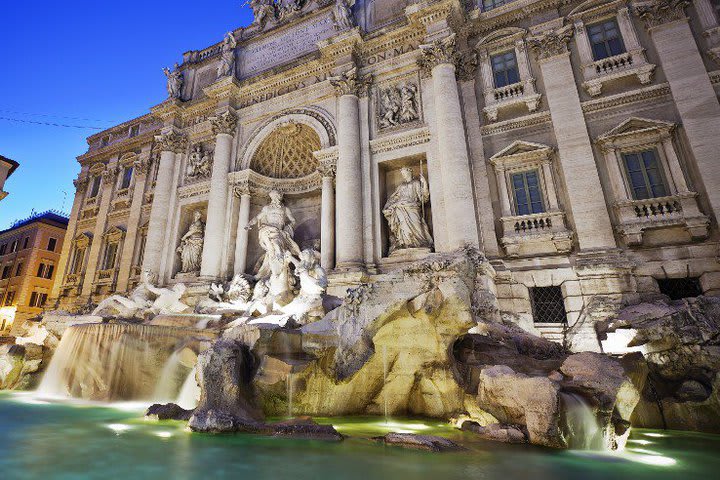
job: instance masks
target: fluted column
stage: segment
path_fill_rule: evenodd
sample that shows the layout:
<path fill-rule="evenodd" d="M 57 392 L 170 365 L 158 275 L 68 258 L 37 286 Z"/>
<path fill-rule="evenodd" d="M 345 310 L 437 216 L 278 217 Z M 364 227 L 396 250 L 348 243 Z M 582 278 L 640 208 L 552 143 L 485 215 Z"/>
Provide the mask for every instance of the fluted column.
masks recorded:
<path fill-rule="evenodd" d="M 319 171 L 322 176 L 321 211 L 321 266 L 327 271 L 334 267 L 335 255 L 335 195 L 334 188 L 335 166 L 334 162 L 320 163 Z"/>
<path fill-rule="evenodd" d="M 341 75 L 330 79 L 331 84 L 335 87 L 338 95 L 338 148 L 336 214 L 336 249 L 337 269 L 356 270 L 363 266 L 363 235 L 362 184 L 359 106 L 359 96 L 367 94 L 368 78 L 358 78 L 356 68 L 353 68 Z"/>
<path fill-rule="evenodd" d="M 128 220 L 126 236 L 123 243 L 123 248 L 120 256 L 118 278 L 116 290 L 120 292 L 126 291 L 128 284 L 133 261 L 134 252 L 144 196 L 146 181 L 151 165 L 151 161 L 148 152 L 140 158 L 136 160 L 133 166 L 134 183 L 129 216 Z"/>
<path fill-rule="evenodd" d="M 654 44 L 679 115 L 702 182 L 716 221 L 720 218 L 720 169 L 718 165 L 718 153 L 720 149 L 720 105 L 684 10 L 690 2 L 686 0 L 653 0 L 655 1 L 637 2 L 635 10 L 644 21 Z"/>
<path fill-rule="evenodd" d="M 228 201 L 228 174 L 231 162 L 232 142 L 238 120 L 234 112 L 227 111 L 211 119 L 213 131 L 216 136 L 216 141 L 208 202 L 208 206 L 200 276 L 211 278 L 219 277 L 221 270 L 223 242 L 224 238 L 226 212 Z"/>
<path fill-rule="evenodd" d="M 237 227 L 235 258 L 234 273 L 237 274 L 245 273 L 247 267 L 248 237 L 249 232 L 245 229 L 250 219 L 250 211 L 251 195 L 247 184 L 235 188 L 235 195 L 240 198 L 239 217 Z"/>
<path fill-rule="evenodd" d="M 186 147 L 186 138 L 178 132 L 171 131 L 155 137 L 160 146 L 160 159 L 151 208 L 143 265 L 143 270 L 149 270 L 156 274 L 160 275 L 160 267 L 163 248 L 168 238 L 166 230 L 167 219 L 169 214 L 169 205 L 173 183 L 173 176 L 176 153 L 181 153 Z"/>
<path fill-rule="evenodd" d="M 478 230 L 474 203 L 471 173 L 458 87 L 456 77 L 456 63 L 458 56 L 455 50 L 455 37 L 451 36 L 420 47 L 423 55 L 419 64 L 426 72 L 430 72 L 432 77 L 439 159 L 445 204 L 448 246 L 451 251 L 468 244 L 476 246 L 479 244 Z"/>

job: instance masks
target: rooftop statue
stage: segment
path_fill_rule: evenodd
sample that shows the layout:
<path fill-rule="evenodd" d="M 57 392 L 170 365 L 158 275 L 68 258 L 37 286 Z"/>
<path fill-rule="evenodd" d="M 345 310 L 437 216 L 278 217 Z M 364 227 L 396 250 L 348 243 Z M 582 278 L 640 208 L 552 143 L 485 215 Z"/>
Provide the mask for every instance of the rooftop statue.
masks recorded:
<path fill-rule="evenodd" d="M 347 28 L 352 28 L 354 25 L 351 9 L 352 5 L 354 5 L 354 0 L 336 0 L 333 10 L 333 14 L 335 22 L 336 29 L 341 30 Z"/>
<path fill-rule="evenodd" d="M 177 99 L 181 99 L 182 95 L 182 89 L 184 81 L 183 73 L 179 70 L 179 66 L 176 62 L 172 71 L 169 68 L 165 67 L 163 71 L 167 78 L 167 90 L 169 98 Z"/>
<path fill-rule="evenodd" d="M 237 41 L 232 32 L 228 32 L 223 42 L 221 56 L 217 71 L 217 78 L 219 79 L 228 76 L 234 75 L 235 69 L 235 49 L 237 46 Z"/>
<path fill-rule="evenodd" d="M 429 191 L 427 182 L 422 174 L 418 179 L 413 179 L 411 168 L 405 167 L 401 169 L 403 181 L 390 196 L 383 210 L 383 214 L 387 220 L 390 231 L 390 242 L 389 255 L 399 250 L 413 248 L 431 248 L 434 243 L 424 218 L 424 205 L 429 199 Z"/>

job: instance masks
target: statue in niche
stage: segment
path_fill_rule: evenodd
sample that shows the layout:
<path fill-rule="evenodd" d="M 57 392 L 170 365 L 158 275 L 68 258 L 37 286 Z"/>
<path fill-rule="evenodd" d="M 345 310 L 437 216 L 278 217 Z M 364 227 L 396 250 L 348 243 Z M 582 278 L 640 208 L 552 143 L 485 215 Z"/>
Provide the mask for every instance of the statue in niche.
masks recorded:
<path fill-rule="evenodd" d="M 269 294 L 281 302 L 285 300 L 291 292 L 294 282 L 294 278 L 290 271 L 291 260 L 300 256 L 300 249 L 293 238 L 296 221 L 291 211 L 283 203 L 283 194 L 274 190 L 269 192 L 270 203 L 264 207 L 256 217 L 249 221 L 246 230 L 250 230 L 253 226 L 258 225 L 258 232 L 259 244 L 265 253 L 259 262 L 260 266 L 255 277 L 259 281 L 264 280 L 268 281 Z"/>
<path fill-rule="evenodd" d="M 195 211 L 193 217 L 193 221 L 187 231 L 181 239 L 177 252 L 180 256 L 181 260 L 181 268 L 180 273 L 195 273 L 200 271 L 201 262 L 204 240 L 205 223 L 201 220 L 203 214 L 199 211 Z"/>
<path fill-rule="evenodd" d="M 223 42 L 220 60 L 217 71 L 217 78 L 219 79 L 223 77 L 234 75 L 235 67 L 235 49 L 237 46 L 237 42 L 232 32 L 228 32 Z"/>
<path fill-rule="evenodd" d="M 417 85 L 410 83 L 405 83 L 396 86 L 387 88 L 380 91 L 380 106 L 378 118 L 380 127 L 385 128 L 393 127 L 419 120 L 420 116 L 419 114 L 417 94 L 418 92 Z"/>
<path fill-rule="evenodd" d="M 389 251 L 390 255 L 399 250 L 414 248 L 432 248 L 433 241 L 424 218 L 424 205 L 429 199 L 429 191 L 426 179 L 421 174 L 418 179 L 413 178 L 412 169 L 404 166 L 401 170 L 403 181 L 391 195 L 383 209 L 383 214 L 387 220 L 390 231 L 390 244 Z"/>
<path fill-rule="evenodd" d="M 336 0 L 333 10 L 333 15 L 335 23 L 335 29 L 340 30 L 347 28 L 352 28 L 354 25 L 351 8 L 354 3 L 352 0 Z"/>
<path fill-rule="evenodd" d="M 163 71 L 167 78 L 167 86 L 168 98 L 181 99 L 182 94 L 182 90 L 184 79 L 182 72 L 179 69 L 179 65 L 175 62 L 174 68 L 171 72 L 169 68 L 165 67 Z"/>
<path fill-rule="evenodd" d="M 188 163 L 186 169 L 186 178 L 191 179 L 205 178 L 210 176 L 212 167 L 212 158 L 210 152 L 203 152 L 201 145 L 196 145 L 193 149 L 188 158 Z"/>

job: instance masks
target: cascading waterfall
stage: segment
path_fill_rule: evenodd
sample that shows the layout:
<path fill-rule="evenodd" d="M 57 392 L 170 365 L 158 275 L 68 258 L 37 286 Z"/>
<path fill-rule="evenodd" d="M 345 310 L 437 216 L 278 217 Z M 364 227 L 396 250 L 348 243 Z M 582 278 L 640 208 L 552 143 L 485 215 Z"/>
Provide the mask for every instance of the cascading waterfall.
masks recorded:
<path fill-rule="evenodd" d="M 160 374 L 159 379 L 154 391 L 153 400 L 161 403 L 174 402 L 177 398 L 181 388 L 188 375 L 190 369 L 182 364 L 180 351 L 174 351 L 167 360 Z"/>
<path fill-rule="evenodd" d="M 181 380 L 168 379 L 167 387 L 161 386 L 167 376 L 178 377 L 179 363 L 169 361 L 179 345 L 193 337 L 210 338 L 214 336 L 200 331 L 173 327 L 118 323 L 77 325 L 69 328 L 61 340 L 39 387 L 37 392 L 40 397 L 70 397 L 102 401 L 154 400 L 156 394 L 175 399 Z M 173 368 L 173 374 L 168 373 Z"/>
<path fill-rule="evenodd" d="M 565 408 L 565 424 L 567 431 L 568 446 L 572 449 L 585 450 L 605 450 L 605 445 L 603 431 L 599 423 L 597 418 L 585 399 L 581 396 L 570 392 L 561 392 L 561 396 L 562 402 Z"/>
<path fill-rule="evenodd" d="M 201 392 L 196 380 L 196 367 L 193 367 L 184 382 L 175 403 L 181 407 L 188 410 L 196 408 L 199 401 L 200 395 Z"/>

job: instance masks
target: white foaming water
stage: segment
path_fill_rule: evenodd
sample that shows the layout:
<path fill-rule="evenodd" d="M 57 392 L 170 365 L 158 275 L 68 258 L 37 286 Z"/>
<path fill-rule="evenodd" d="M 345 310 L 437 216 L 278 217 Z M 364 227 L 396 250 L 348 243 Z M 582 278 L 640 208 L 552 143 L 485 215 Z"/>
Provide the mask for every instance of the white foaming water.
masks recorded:
<path fill-rule="evenodd" d="M 196 381 L 196 368 L 194 367 L 189 373 L 180 390 L 180 392 L 175 402 L 179 406 L 187 410 L 196 408 L 200 397 L 200 389 Z"/>
<path fill-rule="evenodd" d="M 603 432 L 594 413 L 583 397 L 573 393 L 563 392 L 561 397 L 565 407 L 565 420 L 568 432 L 568 444 L 571 449 L 588 450 L 606 450 L 604 439 Z"/>

